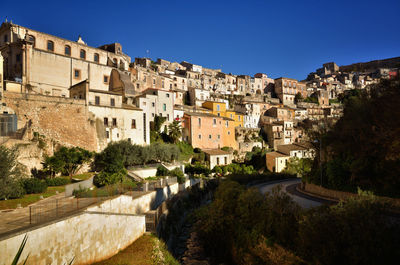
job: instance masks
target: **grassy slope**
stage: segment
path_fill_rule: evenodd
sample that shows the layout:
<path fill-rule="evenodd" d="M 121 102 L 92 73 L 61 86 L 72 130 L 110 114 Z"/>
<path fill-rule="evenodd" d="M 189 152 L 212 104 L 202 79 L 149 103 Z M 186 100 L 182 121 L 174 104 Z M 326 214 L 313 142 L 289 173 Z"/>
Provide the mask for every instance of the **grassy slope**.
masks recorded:
<path fill-rule="evenodd" d="M 92 265 L 132 265 L 130 264 L 139 265 L 165 264 L 176 265 L 180 265 L 171 255 L 167 250 L 165 246 L 157 237 L 153 235 L 145 234 L 125 249 L 120 252 L 114 256 L 106 260 L 101 262 L 95 263 Z"/>
<path fill-rule="evenodd" d="M 55 195 L 57 190 L 59 193 L 64 192 L 65 189 L 64 186 L 57 186 L 55 187 L 48 187 L 46 191 L 46 192 L 38 194 L 29 194 L 25 195 L 21 198 L 17 199 L 5 200 L 1 200 L 0 203 L 0 210 L 17 208 L 18 204 L 21 204 L 22 207 L 28 206 L 28 205 L 38 201 L 40 200 L 40 196 L 44 196 L 42 197 L 45 198 Z"/>

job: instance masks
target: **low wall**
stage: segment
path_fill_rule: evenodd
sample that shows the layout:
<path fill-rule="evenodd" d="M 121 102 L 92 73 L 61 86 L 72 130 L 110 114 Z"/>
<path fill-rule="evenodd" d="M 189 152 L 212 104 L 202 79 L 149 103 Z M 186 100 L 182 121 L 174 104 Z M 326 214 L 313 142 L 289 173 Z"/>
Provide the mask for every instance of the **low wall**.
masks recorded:
<path fill-rule="evenodd" d="M 156 176 L 157 168 L 151 167 L 147 168 L 143 168 L 132 170 L 129 171 L 134 174 L 143 179 L 145 179 L 151 177 Z"/>
<path fill-rule="evenodd" d="M 103 213 L 88 213 L 86 212 L 31 231 L 27 233 L 28 239 L 20 260 L 24 260 L 29 253 L 28 264 L 46 265 L 51 264 L 68 264 L 71 259 L 74 258 L 73 264 L 88 264 L 105 259 L 114 255 L 120 250 L 128 246 L 145 233 L 145 215 L 138 216 L 125 214 Z M 11 264 L 25 234 L 21 234 L 5 240 L 0 241 L 1 257 L 2 264 Z"/>
<path fill-rule="evenodd" d="M 24 237 L 26 232 L 28 236 L 28 240 L 20 260 L 24 260 L 29 253 L 28 264 L 36 264 L 40 265 L 55 264 L 67 264 L 74 257 L 74 265 L 84 264 L 88 264 L 105 259 L 114 255 L 131 244 L 138 238 L 144 234 L 146 230 L 146 222 L 144 213 L 157 208 L 161 203 L 179 192 L 179 184 L 177 183 L 143 194 L 138 191 L 137 197 L 133 196 L 123 195 L 103 202 L 96 206 L 88 207 L 85 211 L 69 217 L 10 237 L 0 241 L 1 259 L 2 264 L 11 264 L 12 261 Z"/>
<path fill-rule="evenodd" d="M 310 193 L 314 195 L 327 198 L 333 200 L 337 201 L 344 200 L 354 197 L 358 197 L 358 194 L 349 192 L 340 191 L 328 189 L 314 184 L 308 183 L 304 183 L 304 185 L 302 185 L 302 190 L 308 193 Z M 387 197 L 383 197 L 377 196 L 379 198 L 384 201 L 391 204 L 393 206 L 400 208 L 400 199 L 391 198 Z"/>
<path fill-rule="evenodd" d="M 119 213 L 142 214 L 156 208 L 165 200 L 171 197 L 179 192 L 179 185 L 180 184 L 177 183 L 158 189 L 155 191 L 148 192 L 148 193 L 139 197 L 134 197 L 126 195 L 122 195 L 116 198 L 105 201 L 99 205 L 87 208 L 87 211 L 96 212 L 110 212 Z"/>
<path fill-rule="evenodd" d="M 65 197 L 72 196 L 74 190 L 79 190 L 80 188 L 84 189 L 88 189 L 94 186 L 93 184 L 93 180 L 94 176 L 93 176 L 88 179 L 84 181 L 79 182 L 71 184 L 65 186 Z"/>
<path fill-rule="evenodd" d="M 355 197 L 358 195 L 353 193 L 340 191 L 327 189 L 317 185 L 309 183 L 305 183 L 303 187 L 304 187 L 303 190 L 307 192 L 311 193 L 337 201 L 347 199 L 351 197 Z"/>

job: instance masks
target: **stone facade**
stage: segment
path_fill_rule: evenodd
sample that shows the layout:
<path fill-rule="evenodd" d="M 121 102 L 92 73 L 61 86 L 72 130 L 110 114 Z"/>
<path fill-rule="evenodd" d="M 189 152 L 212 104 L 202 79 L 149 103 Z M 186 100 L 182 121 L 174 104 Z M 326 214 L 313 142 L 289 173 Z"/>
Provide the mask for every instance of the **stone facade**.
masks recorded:
<path fill-rule="evenodd" d="M 16 93 L 4 91 L 4 95 L 3 102 L 10 108 L 14 110 L 18 118 L 18 128 L 25 128 L 31 132 L 36 132 L 43 136 L 47 139 L 59 144 L 70 146 L 79 146 L 88 150 L 95 151 L 101 150 L 105 143 L 105 139 L 97 133 L 99 128 L 94 115 L 89 112 L 84 100 L 74 99 L 68 99 L 60 97 L 53 97 L 41 95 L 36 95 Z"/>

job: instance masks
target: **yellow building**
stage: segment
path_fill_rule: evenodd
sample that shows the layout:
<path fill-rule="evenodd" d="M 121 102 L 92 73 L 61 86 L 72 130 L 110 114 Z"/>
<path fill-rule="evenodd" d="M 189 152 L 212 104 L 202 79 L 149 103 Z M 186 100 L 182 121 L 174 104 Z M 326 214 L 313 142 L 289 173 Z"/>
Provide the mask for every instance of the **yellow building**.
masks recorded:
<path fill-rule="evenodd" d="M 228 118 L 233 120 L 233 127 L 243 127 L 243 114 L 241 114 L 232 110 L 228 110 L 226 109 L 226 105 L 224 102 L 206 101 L 201 105 L 205 108 L 208 109 L 215 115 Z"/>

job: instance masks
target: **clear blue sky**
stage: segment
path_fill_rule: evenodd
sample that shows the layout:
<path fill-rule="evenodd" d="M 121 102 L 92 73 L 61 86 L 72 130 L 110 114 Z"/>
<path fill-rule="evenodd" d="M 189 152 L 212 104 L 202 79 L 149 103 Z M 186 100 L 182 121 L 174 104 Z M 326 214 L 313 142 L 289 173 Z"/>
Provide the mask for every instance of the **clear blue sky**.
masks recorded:
<path fill-rule="evenodd" d="M 3 1 L 0 10 L 0 20 L 4 21 L 6 16 L 15 23 L 75 41 L 80 33 L 89 46 L 99 46 L 107 43 L 118 42 L 122 44 L 124 52 L 133 58 L 146 56 L 149 49 L 149 56 L 153 59 L 161 58 L 172 61 L 180 61 L 184 60 L 211 68 L 220 68 L 227 73 L 252 75 L 258 72 L 263 72 L 274 78 L 285 76 L 300 79 L 306 78 L 307 74 L 326 62 L 335 61 L 339 66 L 356 62 L 400 56 L 400 0 L 360 1 L 356 0 L 340 1 L 291 1 L 285 0 L 263 1 L 259 0 L 223 1 L 193 0 L 179 1 L 170 0 L 112 1 L 54 1 Z"/>

